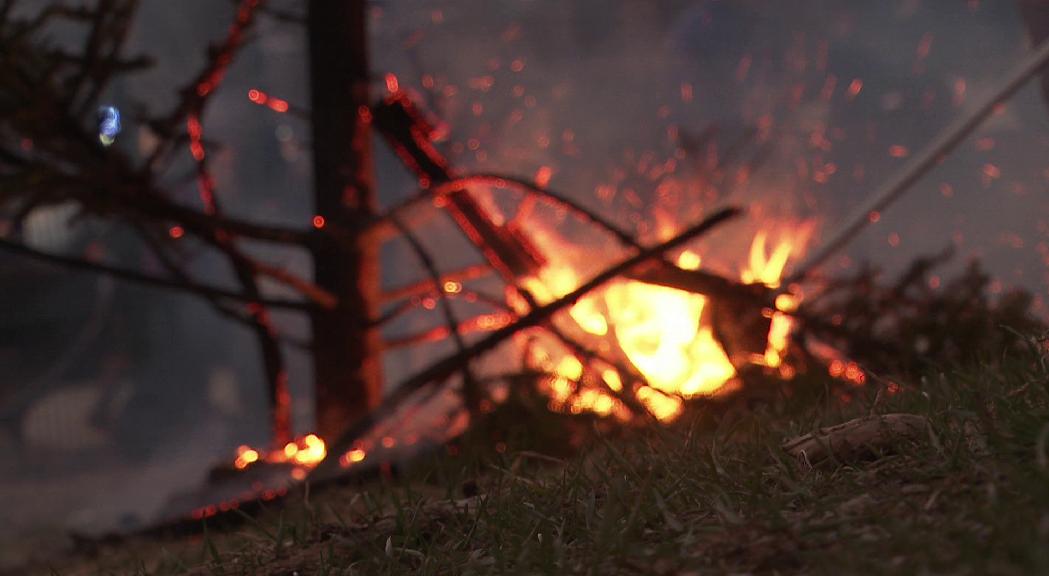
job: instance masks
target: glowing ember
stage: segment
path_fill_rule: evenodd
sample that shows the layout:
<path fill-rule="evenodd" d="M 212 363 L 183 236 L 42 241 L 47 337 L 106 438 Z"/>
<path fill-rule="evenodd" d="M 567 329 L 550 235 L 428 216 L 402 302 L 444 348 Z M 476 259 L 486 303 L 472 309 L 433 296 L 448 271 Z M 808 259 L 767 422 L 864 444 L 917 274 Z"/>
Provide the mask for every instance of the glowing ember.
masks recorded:
<path fill-rule="evenodd" d="M 238 469 L 242 469 L 259 460 L 259 453 L 255 450 L 243 445 L 238 448 L 238 452 L 235 461 L 235 467 Z"/>
<path fill-rule="evenodd" d="M 360 448 L 356 448 L 349 451 L 342 455 L 339 460 L 340 465 L 345 468 L 353 464 L 363 461 L 366 457 L 366 452 Z"/>
<path fill-rule="evenodd" d="M 325 442 L 319 437 L 314 434 L 309 434 L 297 440 L 288 443 L 281 449 L 263 453 L 247 446 L 239 446 L 234 464 L 235 468 L 242 470 L 257 462 L 261 461 L 273 464 L 290 464 L 298 468 L 309 469 L 314 467 L 323 460 L 327 453 Z"/>

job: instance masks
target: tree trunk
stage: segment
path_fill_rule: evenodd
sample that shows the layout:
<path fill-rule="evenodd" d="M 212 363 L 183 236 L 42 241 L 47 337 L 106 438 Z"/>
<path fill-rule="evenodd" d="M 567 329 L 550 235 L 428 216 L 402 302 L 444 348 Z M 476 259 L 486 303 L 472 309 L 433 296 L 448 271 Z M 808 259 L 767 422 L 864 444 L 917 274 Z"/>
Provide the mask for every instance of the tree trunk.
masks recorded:
<path fill-rule="evenodd" d="M 330 230 L 344 232 L 349 238 L 333 239 L 313 249 L 314 282 L 339 298 L 337 309 L 315 312 L 312 318 L 314 346 L 314 372 L 317 434 L 329 440 L 339 437 L 344 430 L 378 404 L 381 397 L 381 366 L 377 331 L 367 326 L 378 301 L 379 279 L 378 243 L 370 235 L 360 234 L 361 225 L 376 213 L 376 199 L 373 179 L 368 84 L 366 2 L 362 0 L 310 0 L 308 21 L 309 35 L 315 212 Z"/>

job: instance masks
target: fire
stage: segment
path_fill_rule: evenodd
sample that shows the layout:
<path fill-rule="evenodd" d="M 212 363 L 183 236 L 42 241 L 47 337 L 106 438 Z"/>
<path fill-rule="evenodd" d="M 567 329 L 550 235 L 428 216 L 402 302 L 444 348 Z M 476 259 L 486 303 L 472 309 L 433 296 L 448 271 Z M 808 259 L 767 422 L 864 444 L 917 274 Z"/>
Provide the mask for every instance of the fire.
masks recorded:
<path fill-rule="evenodd" d="M 238 452 L 234 464 L 237 469 L 242 469 L 259 460 L 259 453 L 255 450 L 243 445 L 238 448 Z"/>
<path fill-rule="evenodd" d="M 549 409 L 579 414 L 586 412 L 604 416 L 616 415 L 625 417 L 626 415 L 619 401 L 605 390 L 581 385 L 585 367 L 575 356 L 565 355 L 557 362 L 552 371 L 554 375 L 541 384 L 541 390 L 550 398 Z M 543 351 L 537 351 L 536 363 L 550 365 L 552 361 Z M 613 370 L 606 370 L 616 377 L 619 375 Z M 610 382 L 609 387 L 614 390 L 613 386 Z"/>
<path fill-rule="evenodd" d="M 580 283 L 580 279 L 575 270 L 567 266 L 555 266 L 545 267 L 541 272 L 539 278 L 532 277 L 525 279 L 523 284 L 540 304 L 545 304 L 553 301 L 567 294 L 576 288 Z M 587 333 L 598 336 L 604 336 L 608 330 L 607 321 L 597 306 L 597 302 L 591 298 L 583 298 L 570 309 L 569 313 L 573 320 Z M 516 303 L 519 312 L 525 312 L 520 303 Z"/>
<path fill-rule="evenodd" d="M 782 272 L 795 248 L 793 243 L 789 241 L 781 242 L 775 246 L 771 253 L 767 251 L 767 232 L 759 231 L 755 236 L 750 249 L 748 267 L 741 272 L 741 280 L 746 283 L 761 283 L 774 288 L 779 286 L 779 282 Z"/>
<path fill-rule="evenodd" d="M 315 434 L 308 434 L 302 438 L 289 442 L 282 448 L 264 453 L 245 445 L 239 446 L 234 463 L 235 468 L 242 470 L 257 462 L 262 461 L 273 464 L 290 464 L 299 469 L 309 469 L 314 467 L 323 460 L 327 453 L 325 442 Z"/>
<path fill-rule="evenodd" d="M 746 283 L 760 283 L 772 288 L 778 288 L 784 270 L 791 256 L 796 255 L 803 249 L 813 229 L 811 222 L 800 225 L 795 234 L 786 236 L 769 251 L 767 246 L 768 236 L 765 230 L 756 233 L 750 249 L 748 267 L 741 272 L 740 279 Z M 762 359 L 763 364 L 771 368 L 780 368 L 781 376 L 790 377 L 793 373 L 792 368 L 783 366 L 783 358 L 793 326 L 794 320 L 788 315 L 800 305 L 800 294 L 796 288 L 793 294 L 780 294 L 775 301 L 775 310 L 771 311 L 771 321 L 766 350 Z"/>
<path fill-rule="evenodd" d="M 342 467 L 348 467 L 353 464 L 363 461 L 366 457 L 366 452 L 361 448 L 354 448 L 341 456 L 339 462 Z"/>
<path fill-rule="evenodd" d="M 682 402 L 679 398 L 662 394 L 647 386 L 641 386 L 637 392 L 637 397 L 655 418 L 661 421 L 671 421 L 677 417 L 682 410 Z"/>
<path fill-rule="evenodd" d="M 634 392 L 635 398 L 659 420 L 670 421 L 680 414 L 685 399 L 721 392 L 737 375 L 737 369 L 715 336 L 710 317 L 710 302 L 706 296 L 622 278 L 580 300 L 568 312 L 577 327 L 593 339 L 598 339 L 600 350 L 617 352 L 644 377 L 646 383 Z M 557 358 L 545 351 L 537 354 L 533 350 L 532 363 L 555 374 L 544 387 L 552 409 L 574 413 L 591 412 L 603 416 L 624 414 L 624 408 L 615 395 L 623 391 L 625 375 L 610 367 L 597 368 L 599 386 L 585 383 L 588 367 L 571 354 Z M 748 261 L 738 274 L 742 282 L 776 288 L 791 257 L 801 252 L 811 230 L 811 225 L 802 225 L 790 234 L 784 233 L 773 243 L 767 230 L 758 231 L 751 244 Z M 764 354 L 754 358 L 753 363 L 777 370 L 781 377 L 790 378 L 795 372 L 783 363 L 794 322 L 789 315 L 800 303 L 800 295 L 796 293 L 777 296 L 773 309 L 766 311 L 771 322 Z M 572 266 L 552 262 L 536 277 L 525 280 L 524 286 L 541 305 L 568 293 L 580 284 L 581 279 Z M 703 261 L 697 253 L 687 250 L 677 255 L 676 264 L 683 269 L 699 269 Z"/>
<path fill-rule="evenodd" d="M 626 281 L 610 286 L 605 295 L 611 323 L 614 327 L 615 336 L 625 355 L 655 389 L 687 398 L 714 392 L 735 375 L 735 369 L 724 352 L 715 340 L 710 327 L 700 325 L 707 298 L 678 290 L 634 281 Z"/>
<path fill-rule="evenodd" d="M 633 394 L 630 403 L 638 403 L 659 421 L 671 421 L 681 414 L 686 399 L 719 393 L 735 381 L 738 370 L 716 337 L 711 319 L 713 303 L 706 296 L 629 279 L 619 279 L 579 300 L 568 312 L 577 335 L 585 338 L 586 345 L 634 370 L 628 374 L 600 359 L 585 360 L 543 343 L 526 348 L 527 363 L 550 374 L 539 386 L 552 410 L 576 414 L 587 413 L 626 421 L 633 416 L 622 394 Z M 746 264 L 739 272 L 741 282 L 777 288 L 788 261 L 802 249 L 812 226 L 803 225 L 773 241 L 769 231 L 759 231 L 752 240 Z M 313 433 L 267 452 L 240 445 L 233 465 L 241 471 L 259 462 L 292 465 L 292 478 L 301 479 L 328 454 L 324 440 Z M 771 321 L 765 353 L 752 358 L 751 362 L 777 371 L 782 378 L 793 377 L 793 369 L 784 362 L 793 323 L 789 314 L 800 304 L 801 294 L 796 290 L 777 297 L 773 309 L 765 311 Z M 525 279 L 521 284 L 539 304 L 546 304 L 574 290 L 584 280 L 576 268 L 556 260 L 543 268 L 537 277 Z M 339 464 L 345 469 L 367 459 L 371 445 L 358 444 L 338 457 Z M 698 253 L 684 249 L 674 260 L 681 269 L 698 270 L 704 262 Z M 830 367 L 849 380 L 860 381 L 863 373 L 856 366 L 842 363 Z M 509 302 L 519 314 L 529 309 L 525 299 L 511 295 Z M 442 287 L 450 294 L 462 292 L 462 284 L 449 281 Z M 388 435 L 380 440 L 383 447 L 391 450 L 398 442 Z M 673 235 L 673 229 L 662 225 L 660 236 Z M 565 251 L 547 250 L 552 255 Z M 635 382 L 639 375 L 645 382 Z"/>

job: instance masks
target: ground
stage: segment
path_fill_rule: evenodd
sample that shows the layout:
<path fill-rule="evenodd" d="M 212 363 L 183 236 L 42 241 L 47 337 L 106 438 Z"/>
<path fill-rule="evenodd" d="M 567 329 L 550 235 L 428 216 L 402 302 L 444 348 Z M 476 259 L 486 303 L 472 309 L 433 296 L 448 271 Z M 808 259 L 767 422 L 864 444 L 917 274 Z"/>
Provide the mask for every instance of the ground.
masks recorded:
<path fill-rule="evenodd" d="M 226 528 L 214 524 L 188 537 L 138 538 L 98 546 L 73 558 L 57 559 L 41 574 L 192 574 L 196 575 L 431 574 L 1040 574 L 1049 573 L 1049 362 L 1043 345 L 1032 340 L 1030 348 L 952 368 L 934 367 L 904 383 L 876 379 L 846 395 L 817 378 L 801 379 L 790 394 L 754 401 L 695 406 L 674 425 L 614 432 L 586 424 L 583 447 L 570 452 L 549 442 L 508 439 L 505 452 L 491 450 L 485 431 L 464 442 L 457 455 L 433 460 L 396 479 L 308 491 Z M 786 452 L 784 440 L 859 417 L 892 413 L 917 414 L 929 422 L 919 432 L 889 437 L 869 451 L 840 451 L 820 462 Z"/>

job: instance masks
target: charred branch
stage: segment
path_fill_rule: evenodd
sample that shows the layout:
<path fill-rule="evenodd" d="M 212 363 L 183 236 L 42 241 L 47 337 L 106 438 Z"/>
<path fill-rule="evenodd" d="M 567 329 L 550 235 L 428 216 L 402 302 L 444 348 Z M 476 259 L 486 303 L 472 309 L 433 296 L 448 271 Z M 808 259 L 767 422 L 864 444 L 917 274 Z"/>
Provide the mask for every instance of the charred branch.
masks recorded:
<path fill-rule="evenodd" d="M 158 168 L 158 164 L 174 149 L 175 137 L 179 134 L 178 127 L 193 114 L 199 114 L 208 99 L 219 86 L 238 51 L 243 47 L 246 35 L 253 25 L 257 11 L 264 2 L 263 0 L 240 0 L 237 5 L 235 18 L 222 42 L 208 49 L 206 64 L 188 84 L 180 90 L 181 98 L 172 111 L 164 117 L 149 124 L 162 140 L 146 161 L 145 166 L 151 171 Z"/>
<path fill-rule="evenodd" d="M 463 186 L 452 186 L 443 196 L 446 207 L 457 225 L 505 280 L 511 283 L 520 278 L 535 275 L 545 262 L 541 254 L 525 237 L 514 230 L 496 224 Z M 375 124 L 405 165 L 415 173 L 424 188 L 444 186 L 455 179 L 447 161 L 430 142 L 431 128 L 405 93 L 397 92 L 384 99 L 372 112 Z"/>
<path fill-rule="evenodd" d="M 457 319 L 446 292 L 441 283 L 441 278 L 433 258 L 411 230 L 396 219 L 391 220 L 409 244 L 431 278 L 432 288 L 440 293 L 439 303 L 445 322 L 442 338 L 451 335 L 460 355 L 466 354 L 466 346 L 463 337 L 463 330 Z M 466 405 L 472 415 L 478 414 L 480 410 L 480 404 L 484 396 L 467 362 L 462 364 L 463 389 L 463 396 Z"/>

